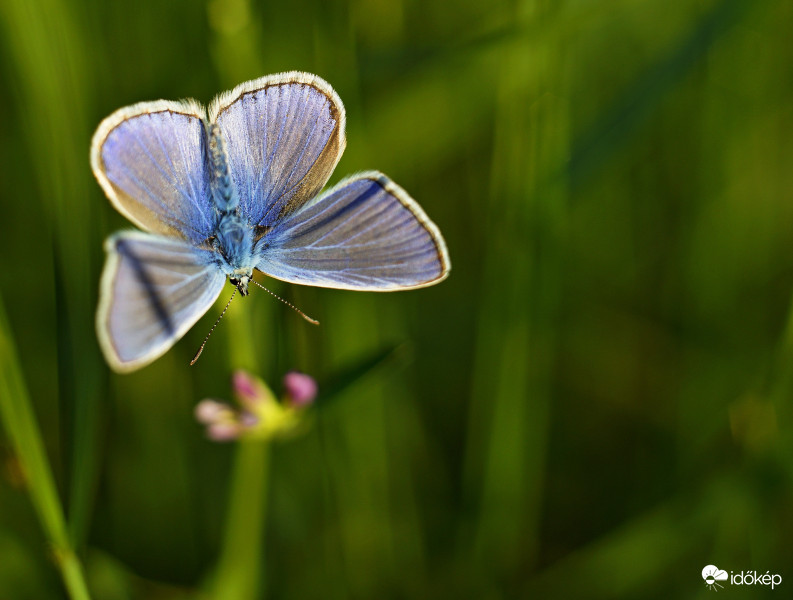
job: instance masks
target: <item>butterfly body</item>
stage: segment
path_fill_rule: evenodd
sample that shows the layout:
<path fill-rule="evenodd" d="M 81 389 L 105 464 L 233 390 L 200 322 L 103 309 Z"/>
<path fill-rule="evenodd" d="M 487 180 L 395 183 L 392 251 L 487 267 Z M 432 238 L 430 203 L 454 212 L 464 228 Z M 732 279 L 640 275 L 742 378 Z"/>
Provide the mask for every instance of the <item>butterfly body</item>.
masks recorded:
<path fill-rule="evenodd" d="M 218 267 L 228 276 L 231 283 L 236 286 L 243 296 L 249 295 L 247 287 L 257 261 L 254 256 L 253 239 L 253 226 L 239 212 L 239 198 L 232 180 L 222 132 L 219 126 L 202 120 L 207 139 L 206 166 L 210 174 L 209 182 L 216 222 L 214 229 L 216 234 L 207 240 L 220 257 L 217 261 Z"/>
<path fill-rule="evenodd" d="M 213 304 L 227 279 L 245 296 L 254 270 L 287 282 L 349 290 L 392 291 L 429 286 L 447 277 L 450 266 L 445 244 L 437 228 L 409 195 L 385 176 L 375 171 L 360 173 L 319 194 L 340 157 L 344 147 L 345 114 L 342 103 L 330 85 L 314 75 L 294 71 L 247 82 L 215 99 L 207 111 L 194 101 L 141 103 L 117 111 L 101 123 L 92 141 L 91 162 L 96 177 L 113 205 L 144 232 L 118 232 L 106 242 L 108 258 L 102 277 L 97 323 L 99 342 L 111 367 L 126 372 L 148 364 L 170 348 Z"/>

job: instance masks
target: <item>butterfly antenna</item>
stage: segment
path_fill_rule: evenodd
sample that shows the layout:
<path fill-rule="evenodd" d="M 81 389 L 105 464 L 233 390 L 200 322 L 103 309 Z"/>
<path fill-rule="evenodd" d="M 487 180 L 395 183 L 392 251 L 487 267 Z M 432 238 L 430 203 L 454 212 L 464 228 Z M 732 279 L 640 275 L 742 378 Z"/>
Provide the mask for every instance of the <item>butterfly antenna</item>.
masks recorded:
<path fill-rule="evenodd" d="M 231 302 L 235 296 L 238 288 L 235 288 L 233 293 L 223 310 L 210 330 L 194 357 L 190 362 L 190 366 L 192 366 L 196 363 L 200 356 L 210 336 L 215 329 L 226 312 Z"/>
<path fill-rule="evenodd" d="M 308 316 L 299 309 L 267 288 L 262 285 L 255 280 L 251 279 L 250 281 L 258 286 L 291 308 L 303 317 L 308 322 L 315 325 L 319 325 L 319 321 L 316 320 Z"/>

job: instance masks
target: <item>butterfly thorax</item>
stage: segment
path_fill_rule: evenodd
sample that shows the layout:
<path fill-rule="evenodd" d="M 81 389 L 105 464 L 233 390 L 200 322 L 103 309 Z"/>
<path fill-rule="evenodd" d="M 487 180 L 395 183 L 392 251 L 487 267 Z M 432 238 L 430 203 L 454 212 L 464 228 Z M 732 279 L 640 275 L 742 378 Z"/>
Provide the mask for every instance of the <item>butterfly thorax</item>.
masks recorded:
<path fill-rule="evenodd" d="M 252 270 L 255 265 L 253 247 L 253 240 L 252 231 L 243 218 L 234 213 L 226 213 L 220 217 L 217 228 L 217 233 L 213 241 L 213 246 L 223 259 L 220 264 L 221 268 L 243 295 L 247 295 L 247 285 L 252 275 Z"/>

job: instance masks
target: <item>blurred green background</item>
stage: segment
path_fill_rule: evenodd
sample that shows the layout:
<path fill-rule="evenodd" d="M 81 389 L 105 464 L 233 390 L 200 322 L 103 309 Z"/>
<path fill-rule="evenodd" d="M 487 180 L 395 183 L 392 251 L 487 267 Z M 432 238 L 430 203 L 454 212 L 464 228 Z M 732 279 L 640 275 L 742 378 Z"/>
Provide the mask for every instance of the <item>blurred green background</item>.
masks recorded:
<path fill-rule="evenodd" d="M 92 597 L 101 599 L 706 598 L 703 566 L 782 574 L 782 588 L 726 589 L 742 597 L 782 594 L 793 584 L 793 324 L 790 305 L 793 282 L 793 6 L 790 2 L 731 0 L 506 1 L 386 0 L 255 2 L 246 0 L 103 2 L 96 0 L 0 0 L 0 84 L 3 233 L 0 291 L 8 322 L 1 330 L 3 371 L 22 375 L 35 408 L 68 522 L 68 535 L 85 567 Z M 348 147 L 330 183 L 356 170 L 382 169 L 417 199 L 445 235 L 454 267 L 448 280 L 433 288 L 394 294 L 367 294 L 269 284 L 323 324 L 315 328 L 262 292 L 235 302 L 195 368 L 187 364 L 223 305 L 218 305 L 161 360 L 133 375 L 112 375 L 99 354 L 93 323 L 105 236 L 129 224 L 113 210 L 89 171 L 88 150 L 94 127 L 113 110 L 138 101 L 192 96 L 203 102 L 247 79 L 293 69 L 315 72 L 333 84 L 348 109 Z M 191 412 L 204 397 L 231 398 L 231 369 L 246 366 L 278 390 L 283 372 L 298 367 L 326 385 L 394 344 L 399 356 L 347 384 L 302 436 L 267 449 L 208 442 Z M 0 442 L 0 600 L 65 598 L 51 548 L 34 511 L 7 424 Z M 228 505 L 232 488 L 238 492 L 238 522 L 250 525 L 242 543 L 229 533 Z M 245 328 L 253 335 L 252 349 L 234 334 Z M 246 489 L 245 468 L 260 471 Z M 212 587 L 222 571 L 229 586 Z"/>

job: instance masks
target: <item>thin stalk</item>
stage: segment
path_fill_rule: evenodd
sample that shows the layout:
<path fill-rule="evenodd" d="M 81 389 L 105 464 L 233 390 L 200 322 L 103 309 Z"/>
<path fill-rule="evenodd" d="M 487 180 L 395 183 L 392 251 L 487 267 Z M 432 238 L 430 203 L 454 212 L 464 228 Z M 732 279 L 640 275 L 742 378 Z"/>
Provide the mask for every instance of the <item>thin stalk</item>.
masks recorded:
<path fill-rule="evenodd" d="M 52 544 L 53 554 L 71 600 L 90 600 L 81 564 L 71 545 L 67 532 L 63 510 L 57 493 L 53 475 L 45 452 L 44 445 L 22 374 L 3 305 L 0 298 L 0 417 L 23 469 L 33 504 L 48 540 Z"/>
<path fill-rule="evenodd" d="M 222 549 L 215 581 L 215 592 L 213 597 L 219 600 L 250 600 L 260 597 L 259 591 L 263 584 L 263 548 L 265 536 L 264 528 L 267 503 L 267 480 L 269 472 L 269 443 L 261 440 L 245 440 L 240 443 L 237 451 L 230 489 L 226 526 Z"/>
<path fill-rule="evenodd" d="M 269 443 L 265 440 L 241 440 L 238 445 L 230 486 L 224 537 L 215 577 L 213 598 L 217 600 L 252 600 L 262 596 L 264 581 L 263 560 L 269 467 Z M 232 343 L 230 350 L 230 361 L 232 369 L 245 368 L 255 373 L 258 369 L 250 322 L 250 299 L 245 299 L 233 306 L 227 317 Z"/>

